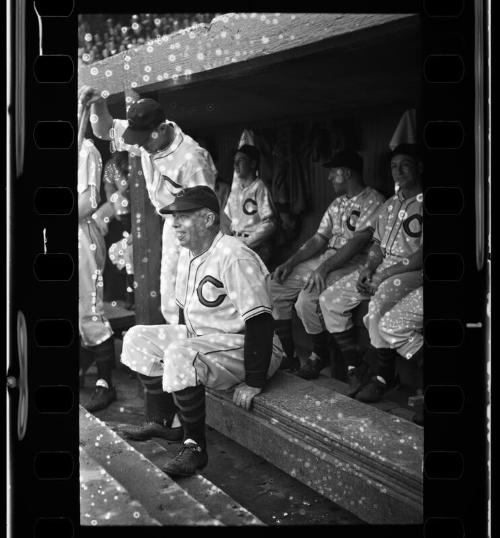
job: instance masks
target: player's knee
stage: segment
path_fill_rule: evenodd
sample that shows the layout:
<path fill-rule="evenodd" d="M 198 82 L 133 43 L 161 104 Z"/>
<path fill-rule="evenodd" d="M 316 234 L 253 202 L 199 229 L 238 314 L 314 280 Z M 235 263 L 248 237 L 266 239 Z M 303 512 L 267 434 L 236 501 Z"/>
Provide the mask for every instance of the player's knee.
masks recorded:
<path fill-rule="evenodd" d="M 130 328 L 125 334 L 123 340 L 123 350 L 126 350 L 130 345 L 137 346 L 138 342 L 144 338 L 143 334 L 145 326 L 139 325 Z"/>

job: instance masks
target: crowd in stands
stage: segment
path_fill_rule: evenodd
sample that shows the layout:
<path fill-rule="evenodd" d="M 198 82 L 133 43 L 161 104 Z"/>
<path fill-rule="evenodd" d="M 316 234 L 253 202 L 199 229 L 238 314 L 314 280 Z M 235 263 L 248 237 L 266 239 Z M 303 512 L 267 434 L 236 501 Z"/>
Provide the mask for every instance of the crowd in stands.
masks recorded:
<path fill-rule="evenodd" d="M 198 24 L 208 24 L 218 14 L 214 13 L 183 13 L 149 14 L 137 14 L 111 15 L 103 14 L 79 15 L 78 39 L 79 43 L 79 61 L 84 64 L 90 64 L 131 48 L 144 44 L 158 37 Z"/>

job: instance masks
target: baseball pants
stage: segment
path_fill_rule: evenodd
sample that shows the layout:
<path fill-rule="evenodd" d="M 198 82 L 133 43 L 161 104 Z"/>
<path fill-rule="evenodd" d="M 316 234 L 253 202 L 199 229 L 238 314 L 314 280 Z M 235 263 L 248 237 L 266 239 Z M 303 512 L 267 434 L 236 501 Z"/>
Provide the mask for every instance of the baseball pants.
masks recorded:
<path fill-rule="evenodd" d="M 79 261 L 78 265 L 79 277 L 79 331 L 83 346 L 95 346 L 107 340 L 113 333 L 110 325 L 104 314 L 103 291 L 103 280 L 102 275 L 104 267 L 106 252 L 105 241 L 96 224 L 92 219 L 84 219 L 79 222 L 78 237 L 78 245 Z"/>
<path fill-rule="evenodd" d="M 227 390 L 245 380 L 244 355 L 244 334 L 212 334 L 199 337 L 190 337 L 186 325 L 139 325 L 129 329 L 124 338 L 121 362 L 133 370 L 145 376 L 163 376 L 163 391 L 173 392 L 201 384 L 217 390 Z M 267 377 L 272 376 L 279 367 L 282 357 L 282 348 L 279 339 L 275 334 L 273 342 L 273 350 Z"/>
<path fill-rule="evenodd" d="M 405 295 L 422 285 L 423 274 L 421 270 L 399 274 L 383 281 L 373 296 L 369 296 L 359 293 L 355 287 L 359 276 L 359 268 L 352 273 L 340 279 L 321 294 L 319 302 L 326 328 L 332 334 L 348 331 L 353 326 L 352 319 L 352 311 L 364 300 L 370 299 L 368 312 L 363 319 L 365 325 L 369 333 L 371 344 L 376 348 L 382 348 L 387 346 L 387 342 L 380 336 L 378 326 L 383 315 L 400 301 Z M 379 267 L 378 272 L 391 265 L 396 264 L 397 260 L 386 258 Z"/>
<path fill-rule="evenodd" d="M 409 359 L 423 346 L 423 287 L 421 286 L 416 289 L 405 296 L 390 310 L 382 317 L 379 323 L 379 334 L 385 341 L 403 357 Z"/>
<path fill-rule="evenodd" d="M 336 252 L 331 248 L 320 256 L 299 263 L 284 282 L 280 284 L 274 279 L 270 280 L 270 292 L 274 307 L 273 314 L 276 320 L 291 320 L 294 304 L 297 313 L 303 324 L 307 334 L 319 334 L 325 330 L 320 309 L 318 305 L 320 295 L 315 291 L 311 293 L 302 289 L 310 272 L 314 270 Z M 342 268 L 328 273 L 326 285 L 330 286 L 343 276 L 352 272 L 366 260 L 360 256 L 355 258 Z"/>

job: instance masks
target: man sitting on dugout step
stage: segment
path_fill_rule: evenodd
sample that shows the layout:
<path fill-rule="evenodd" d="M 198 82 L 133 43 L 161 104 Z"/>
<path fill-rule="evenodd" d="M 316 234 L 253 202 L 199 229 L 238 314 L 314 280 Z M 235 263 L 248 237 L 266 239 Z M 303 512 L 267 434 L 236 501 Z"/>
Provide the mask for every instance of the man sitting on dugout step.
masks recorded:
<path fill-rule="evenodd" d="M 371 347 L 358 367 L 350 369 L 348 373 L 349 395 L 361 401 L 370 402 L 379 401 L 387 390 L 395 384 L 395 350 L 391 348 L 380 329 L 380 322 L 384 315 L 409 293 L 422 285 L 423 278 L 422 263 L 422 221 L 423 209 L 422 176 L 423 165 L 416 144 L 401 144 L 391 153 L 391 171 L 396 188 L 396 194 L 387 200 L 379 212 L 371 248 L 365 266 L 338 280 L 321 294 L 319 302 L 326 327 L 346 354 L 351 353 L 356 344 L 353 332 L 352 311 L 364 300 L 370 299 L 367 315 L 363 319 L 369 333 Z M 378 366 L 375 372 L 370 365 L 369 356 L 375 353 Z"/>
<path fill-rule="evenodd" d="M 282 358 L 282 348 L 278 337 L 274 335 L 271 300 L 267 288 L 266 279 L 268 272 L 261 259 L 238 239 L 221 233 L 219 221 L 220 208 L 215 193 L 205 185 L 186 189 L 178 194 L 173 203 L 162 209 L 162 213 L 172 214 L 174 230 L 182 247 L 179 260 L 175 291 L 175 299 L 179 309 L 179 325 L 141 325 L 131 328 L 124 336 L 122 362 L 137 373 L 145 385 L 145 403 L 146 423 L 141 427 L 128 429 L 123 433 L 130 438 L 142 440 L 154 437 L 184 441 L 180 452 L 164 469 L 168 474 L 176 476 L 189 476 L 205 466 L 208 460 L 205 436 L 205 386 L 226 391 L 236 386 L 233 397 L 234 403 L 248 410 L 255 396 L 263 390 L 267 378 L 271 377 L 278 368 Z M 183 428 L 175 428 L 172 421 L 177 412 Z"/>
<path fill-rule="evenodd" d="M 384 196 L 363 182 L 363 160 L 357 153 L 350 151 L 343 151 L 338 153 L 331 162 L 325 163 L 325 167 L 330 168 L 328 179 L 332 182 L 336 197 L 326 211 L 315 234 L 303 244 L 295 254 L 275 269 L 270 285 L 270 289 L 274 304 L 274 315 L 276 319 L 277 332 L 281 339 L 287 360 L 281 367 L 291 367 L 298 366 L 298 359 L 294 358 L 294 350 L 292 334 L 292 309 L 294 305 L 307 333 L 311 335 L 313 343 L 313 350 L 311 355 L 297 373 L 301 378 L 310 379 L 318 377 L 320 372 L 329 362 L 329 342 L 318 304 L 318 299 L 323 290 L 341 277 L 352 272 L 366 262 L 366 252 L 373 233 L 378 211 L 384 201 Z"/>

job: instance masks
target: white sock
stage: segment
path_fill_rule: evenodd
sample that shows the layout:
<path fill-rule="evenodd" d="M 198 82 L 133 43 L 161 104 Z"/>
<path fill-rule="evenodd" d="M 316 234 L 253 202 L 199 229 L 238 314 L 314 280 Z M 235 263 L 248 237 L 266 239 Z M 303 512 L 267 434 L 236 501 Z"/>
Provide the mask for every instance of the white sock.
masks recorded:
<path fill-rule="evenodd" d="M 96 381 L 96 387 L 103 387 L 107 389 L 109 389 L 109 385 L 108 384 L 105 380 L 101 378 Z"/>
<path fill-rule="evenodd" d="M 375 377 L 381 382 L 384 384 L 387 384 L 386 380 L 382 377 L 378 375 Z"/>
<path fill-rule="evenodd" d="M 189 438 L 185 440 L 183 444 L 188 445 L 194 445 L 198 446 L 198 443 L 192 439 L 190 438 Z"/>
<path fill-rule="evenodd" d="M 177 414 L 176 413 L 172 421 L 171 428 L 176 428 L 181 426 L 181 423 L 179 419 Z"/>

